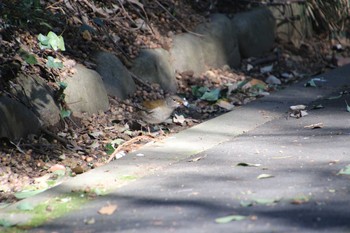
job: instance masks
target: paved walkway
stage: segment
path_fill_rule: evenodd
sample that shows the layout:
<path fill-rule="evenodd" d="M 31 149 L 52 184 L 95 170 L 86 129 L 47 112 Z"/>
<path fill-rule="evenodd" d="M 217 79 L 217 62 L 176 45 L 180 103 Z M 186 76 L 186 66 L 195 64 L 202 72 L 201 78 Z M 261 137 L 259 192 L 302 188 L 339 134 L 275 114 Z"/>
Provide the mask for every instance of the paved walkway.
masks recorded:
<path fill-rule="evenodd" d="M 95 199 L 61 218 L 50 221 L 30 232 L 150 232 L 287 232 L 350 232 L 350 219 L 349 176 L 337 174 L 350 163 L 350 113 L 346 111 L 345 99 L 350 105 L 350 94 L 339 95 L 339 91 L 350 90 L 345 85 L 350 83 L 350 65 L 320 76 L 325 82 L 315 82 L 322 87 L 306 88 L 300 83 L 181 133 L 162 142 L 147 146 L 140 151 L 129 155 L 104 167 L 77 177 L 51 190 L 31 199 L 32 203 L 38 203 L 76 188 L 97 185 L 103 185 L 109 188 L 109 194 Z M 287 118 L 289 106 L 297 104 L 308 105 L 308 115 L 299 119 Z M 101 215 L 97 211 L 108 204 L 117 206 L 117 210 L 111 215 Z M 322 122 L 323 128 L 312 129 L 304 127 Z M 314 106 L 323 105 L 322 109 L 310 109 Z M 234 219 L 239 221 L 228 221 L 229 217 Z M 126 175 L 133 180 L 126 181 Z M 237 166 L 238 164 L 251 166 Z"/>

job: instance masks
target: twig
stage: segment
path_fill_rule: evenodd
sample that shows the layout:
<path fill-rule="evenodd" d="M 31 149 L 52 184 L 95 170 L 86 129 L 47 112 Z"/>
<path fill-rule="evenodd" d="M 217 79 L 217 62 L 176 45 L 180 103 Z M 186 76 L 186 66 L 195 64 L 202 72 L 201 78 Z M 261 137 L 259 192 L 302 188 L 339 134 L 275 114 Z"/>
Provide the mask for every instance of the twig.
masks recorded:
<path fill-rule="evenodd" d="M 152 89 L 152 86 L 146 82 L 144 81 L 139 77 L 130 71 L 129 72 L 130 74 L 133 79 L 137 82 L 138 82 L 143 85 L 151 89 Z"/>
<path fill-rule="evenodd" d="M 25 154 L 25 152 L 21 149 L 19 145 L 20 144 L 20 140 L 17 144 L 11 141 L 9 142 L 16 147 L 16 148 L 20 153 Z"/>
<path fill-rule="evenodd" d="M 148 136 L 142 135 L 143 136 L 138 136 L 134 138 L 133 138 L 126 142 L 116 148 L 112 154 L 111 154 L 106 162 L 106 164 L 111 162 L 114 159 L 115 155 L 122 151 L 125 147 L 130 145 L 131 144 L 132 144 L 137 141 L 140 141 L 141 139 L 146 137 L 147 138 L 151 137 L 152 136 Z"/>
<path fill-rule="evenodd" d="M 55 139 L 60 142 L 67 148 L 68 148 L 67 146 L 72 143 L 69 142 L 69 141 L 60 137 L 48 130 L 42 127 L 41 130 L 44 133 Z"/>
<path fill-rule="evenodd" d="M 141 13 L 138 13 L 140 12 L 136 10 L 133 4 L 133 1 L 129 1 L 130 4 L 133 9 L 135 9 L 135 10 L 140 17 L 146 22 L 146 24 L 150 29 L 153 35 L 155 34 L 155 33 L 149 22 L 149 19 L 147 14 L 143 6 L 138 5 L 142 10 L 145 16 L 143 17 Z M 141 25 L 137 28 L 139 29 L 143 26 Z"/>

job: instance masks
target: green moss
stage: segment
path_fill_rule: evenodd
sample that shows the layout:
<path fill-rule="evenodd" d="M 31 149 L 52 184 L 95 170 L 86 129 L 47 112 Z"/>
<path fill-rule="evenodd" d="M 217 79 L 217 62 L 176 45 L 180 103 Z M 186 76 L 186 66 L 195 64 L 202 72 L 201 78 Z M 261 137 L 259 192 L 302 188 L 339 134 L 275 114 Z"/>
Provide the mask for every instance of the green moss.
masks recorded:
<path fill-rule="evenodd" d="M 89 200 L 88 194 L 83 192 L 77 192 L 73 193 L 67 194 L 49 200 L 44 203 L 38 205 L 32 210 L 29 213 L 32 217 L 30 221 L 22 225 L 19 225 L 15 227 L 8 228 L 4 228 L 4 231 L 0 231 L 7 233 L 27 232 L 24 230 L 33 228 L 41 225 L 48 221 L 58 218 L 74 210 L 78 209 L 85 203 Z M 24 211 L 17 210 L 19 211 L 14 211 L 14 213 L 21 213 Z"/>
<path fill-rule="evenodd" d="M 0 226 L 0 232 L 5 233 L 25 233 L 26 231 L 21 229 L 15 228 L 1 228 Z"/>

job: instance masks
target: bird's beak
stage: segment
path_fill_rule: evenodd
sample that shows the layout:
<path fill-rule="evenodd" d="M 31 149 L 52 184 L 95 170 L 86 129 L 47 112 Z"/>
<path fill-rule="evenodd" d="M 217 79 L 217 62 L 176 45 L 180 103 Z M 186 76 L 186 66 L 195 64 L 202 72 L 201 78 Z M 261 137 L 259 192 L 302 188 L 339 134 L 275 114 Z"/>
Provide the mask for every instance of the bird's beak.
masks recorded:
<path fill-rule="evenodd" d="M 187 102 L 186 98 L 183 98 L 182 100 L 182 104 L 186 107 L 190 106 L 189 105 L 188 100 Z"/>

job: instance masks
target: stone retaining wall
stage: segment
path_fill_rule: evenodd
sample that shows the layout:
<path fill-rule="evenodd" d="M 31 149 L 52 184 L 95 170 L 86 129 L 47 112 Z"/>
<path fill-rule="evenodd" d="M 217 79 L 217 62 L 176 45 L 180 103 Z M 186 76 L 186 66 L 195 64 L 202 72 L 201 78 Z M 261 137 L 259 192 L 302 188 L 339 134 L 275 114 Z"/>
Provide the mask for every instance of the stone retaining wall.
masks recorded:
<path fill-rule="evenodd" d="M 161 49 L 146 49 L 141 51 L 140 56 L 136 58 L 130 71 L 146 81 L 159 83 L 162 88 L 168 92 L 175 93 L 177 89 L 175 76 L 176 72 L 181 72 L 191 70 L 196 74 L 200 74 L 210 68 L 218 68 L 228 65 L 233 68 L 239 66 L 242 58 L 246 58 L 254 56 L 260 56 L 274 48 L 275 36 L 285 32 L 285 27 L 280 28 L 276 27 L 278 10 L 270 8 L 259 8 L 248 12 L 240 13 L 231 18 L 221 14 L 212 15 L 209 22 L 198 25 L 195 31 L 199 36 L 189 33 L 174 35 L 173 44 L 169 51 Z M 93 113 L 108 110 L 108 95 L 124 99 L 135 92 L 136 86 L 129 72 L 115 56 L 106 52 L 100 52 L 94 57 L 97 65 L 96 72 L 80 65 L 76 67 L 77 71 L 73 77 L 67 80 L 68 86 L 66 90 L 66 102 L 75 115 L 79 116 L 81 112 Z M 18 77 L 18 82 L 26 85 L 26 90 L 19 89 L 17 93 L 13 93 L 22 103 L 4 96 L 0 98 L 0 137 L 5 137 L 14 140 L 39 131 L 41 125 L 53 125 L 59 121 L 59 110 L 52 95 L 45 86 L 46 84 L 23 74 Z M 300 25 L 304 25 L 301 20 Z"/>

